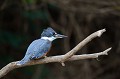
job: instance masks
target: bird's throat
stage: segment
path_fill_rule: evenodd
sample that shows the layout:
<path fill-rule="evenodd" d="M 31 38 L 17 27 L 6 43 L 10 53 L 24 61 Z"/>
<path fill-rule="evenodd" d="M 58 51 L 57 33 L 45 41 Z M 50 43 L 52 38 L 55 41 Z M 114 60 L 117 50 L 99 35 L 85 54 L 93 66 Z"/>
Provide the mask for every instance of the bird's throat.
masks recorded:
<path fill-rule="evenodd" d="M 56 39 L 55 37 L 41 37 L 41 39 L 52 41 Z"/>

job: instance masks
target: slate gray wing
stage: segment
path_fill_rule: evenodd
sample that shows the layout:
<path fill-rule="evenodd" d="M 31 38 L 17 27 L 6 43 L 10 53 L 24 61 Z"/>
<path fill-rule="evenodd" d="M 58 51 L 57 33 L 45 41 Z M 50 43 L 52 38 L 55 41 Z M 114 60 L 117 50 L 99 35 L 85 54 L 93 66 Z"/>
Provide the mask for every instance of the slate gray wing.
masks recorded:
<path fill-rule="evenodd" d="M 29 46 L 23 59 L 17 63 L 17 65 L 21 65 L 26 63 L 26 62 L 30 61 L 30 58 L 34 52 L 33 51 L 34 47 L 37 45 L 38 41 L 39 40 L 36 40 L 32 42 Z"/>
<path fill-rule="evenodd" d="M 36 59 L 40 58 L 48 52 L 51 46 L 51 42 L 47 40 L 40 39 L 34 42 L 34 43 L 29 46 L 26 54 L 29 54 L 30 59 Z"/>
<path fill-rule="evenodd" d="M 37 45 L 38 41 L 39 40 L 35 40 L 28 46 L 25 56 L 28 56 L 32 54 L 33 52 L 34 47 Z"/>
<path fill-rule="evenodd" d="M 36 59 L 41 57 L 46 53 L 48 52 L 51 46 L 51 42 L 47 40 L 39 39 L 34 41 L 29 45 L 29 46 L 25 55 L 23 59 L 17 63 L 17 65 L 21 65 L 24 64 L 32 59 Z"/>

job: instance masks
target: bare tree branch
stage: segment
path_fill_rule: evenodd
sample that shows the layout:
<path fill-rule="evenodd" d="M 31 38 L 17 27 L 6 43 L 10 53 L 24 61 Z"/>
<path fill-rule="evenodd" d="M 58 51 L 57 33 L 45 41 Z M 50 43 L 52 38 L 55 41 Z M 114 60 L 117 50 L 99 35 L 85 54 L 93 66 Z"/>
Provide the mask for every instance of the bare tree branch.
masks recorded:
<path fill-rule="evenodd" d="M 61 64 L 64 65 L 64 62 L 67 61 L 71 61 L 85 59 L 98 58 L 98 56 L 103 55 L 107 55 L 107 52 L 111 50 L 111 48 L 109 48 L 102 52 L 91 54 L 76 55 L 74 55 L 75 53 L 90 41 L 94 38 L 98 36 L 99 38 L 101 36 L 104 31 L 105 33 L 105 29 L 101 30 L 100 30 L 96 32 L 95 32 L 89 36 L 84 40 L 77 45 L 77 46 L 67 53 L 65 55 L 53 56 L 38 60 L 32 60 L 29 62 L 23 65 L 19 65 L 15 64 L 19 61 L 12 62 L 7 65 L 0 70 L 0 78 L 4 76 L 9 72 L 14 69 L 26 66 L 34 65 L 38 64 L 42 64 L 54 62 L 58 62 L 65 61 Z"/>
<path fill-rule="evenodd" d="M 64 57 L 62 61 L 61 62 L 63 63 L 69 58 L 72 56 L 79 50 L 89 42 L 93 39 L 97 37 L 100 37 L 102 34 L 103 33 L 107 30 L 103 29 L 101 30 L 100 30 L 96 32 L 95 32 L 90 35 L 85 39 L 81 42 L 75 47 L 70 51 L 64 55 Z"/>

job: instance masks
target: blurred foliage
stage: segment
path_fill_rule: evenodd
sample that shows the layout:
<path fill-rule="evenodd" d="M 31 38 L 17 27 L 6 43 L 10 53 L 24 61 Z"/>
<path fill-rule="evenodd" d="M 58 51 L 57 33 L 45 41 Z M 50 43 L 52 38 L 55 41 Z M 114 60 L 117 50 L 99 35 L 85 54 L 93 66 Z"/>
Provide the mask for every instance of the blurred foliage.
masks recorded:
<path fill-rule="evenodd" d="M 119 58 L 120 58 L 120 24 L 120 5 L 119 0 L 90 0 L 92 1 L 86 0 L 11 0 L 13 1 L 5 0 L 0 0 L 0 47 L 1 51 L 0 56 L 0 68 L 1 68 L 10 62 L 19 60 L 23 58 L 27 48 L 30 43 L 34 40 L 40 38 L 40 35 L 43 29 L 50 27 L 54 28 L 57 32 L 60 32 L 66 35 L 68 35 L 68 38 L 64 40 L 64 39 L 53 42 L 53 46 L 51 52 L 50 50 L 49 56 L 52 55 L 57 55 L 64 54 L 74 47 L 76 45 L 82 40 L 90 34 L 95 31 L 101 29 L 106 28 L 107 32 L 101 37 L 103 38 L 98 38 L 91 42 L 81 50 L 76 54 L 81 54 L 97 52 L 101 51 L 111 46 L 113 47 L 112 52 L 110 52 L 108 56 L 103 56 L 99 58 L 99 62 L 93 59 L 94 60 L 84 60 L 80 61 L 68 62 L 66 63 L 66 67 L 63 67 L 59 64 L 53 64 L 38 65 L 27 67 L 22 68 L 12 71 L 4 77 L 2 78 L 9 79 L 63 79 L 119 79 L 120 70 L 119 66 L 120 66 Z"/>
<path fill-rule="evenodd" d="M 48 19 L 47 12 L 39 10 L 34 10 L 36 11 L 25 11 L 23 14 L 23 16 L 27 17 L 27 18 L 32 20 L 39 19 L 43 21 L 47 21 Z"/>
<path fill-rule="evenodd" d="M 7 44 L 15 48 L 19 48 L 21 44 L 22 43 L 24 42 L 22 41 L 26 39 L 26 37 L 23 38 L 23 36 L 20 36 L 19 34 L 19 36 L 15 34 L 9 33 L 11 32 L 4 31 L 0 31 L 0 43 L 3 44 Z"/>
<path fill-rule="evenodd" d="M 37 0 L 23 0 L 21 1 L 25 4 L 35 4 Z"/>

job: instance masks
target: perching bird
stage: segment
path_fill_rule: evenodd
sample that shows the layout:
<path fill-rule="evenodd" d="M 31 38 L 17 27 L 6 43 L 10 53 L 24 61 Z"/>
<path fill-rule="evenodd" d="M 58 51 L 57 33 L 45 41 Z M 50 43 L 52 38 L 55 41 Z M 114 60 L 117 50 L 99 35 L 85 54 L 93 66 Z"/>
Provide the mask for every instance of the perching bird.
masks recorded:
<path fill-rule="evenodd" d="M 41 35 L 41 38 L 33 41 L 29 46 L 25 55 L 23 59 L 16 64 L 18 65 L 22 65 L 30 61 L 31 60 L 38 59 L 44 57 L 46 57 L 46 55 L 49 51 L 51 47 L 52 43 L 52 41 L 58 38 L 62 38 L 67 37 L 67 36 L 59 34 L 58 34 L 51 28 L 49 27 L 43 31 Z"/>

